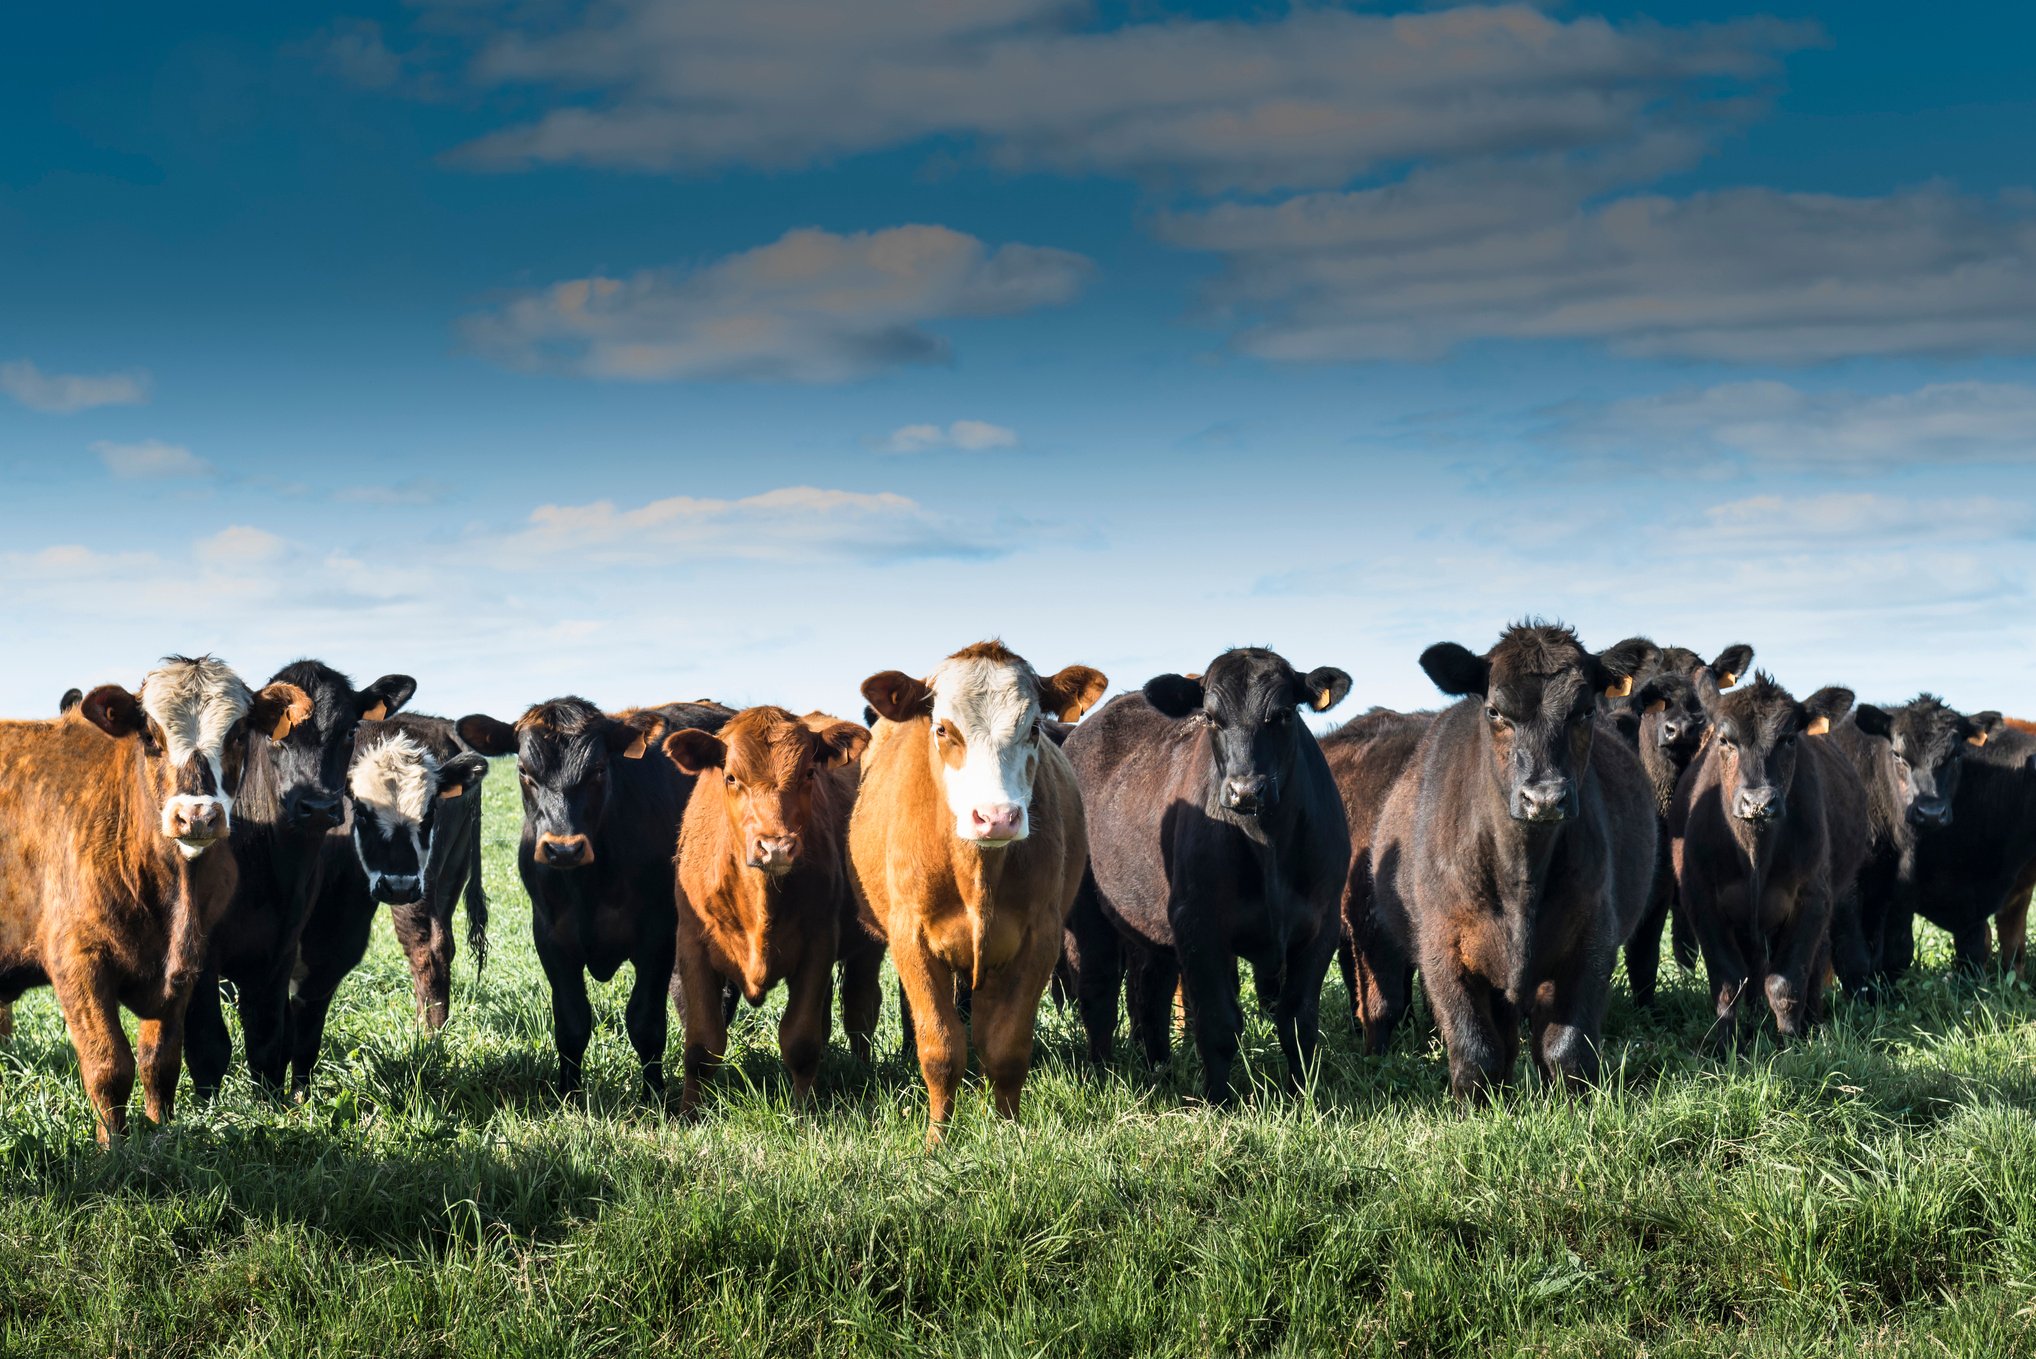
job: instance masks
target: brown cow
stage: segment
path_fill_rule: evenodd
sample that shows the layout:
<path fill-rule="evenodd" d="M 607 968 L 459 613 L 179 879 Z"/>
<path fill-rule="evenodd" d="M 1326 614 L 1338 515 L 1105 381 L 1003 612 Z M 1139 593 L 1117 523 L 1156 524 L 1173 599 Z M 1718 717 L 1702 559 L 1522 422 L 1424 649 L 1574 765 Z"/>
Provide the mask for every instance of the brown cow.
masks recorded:
<path fill-rule="evenodd" d="M 704 1076 L 726 1051 L 728 1015 L 722 1001 L 724 984 L 733 983 L 754 1006 L 783 981 L 789 998 L 779 1029 L 780 1048 L 799 1102 L 808 1099 L 827 1040 L 834 967 L 842 964 L 842 1020 L 857 1059 L 867 1061 L 881 1002 L 882 944 L 861 926 L 848 872 L 845 839 L 858 778 L 857 759 L 871 740 L 866 728 L 816 712 L 800 719 L 783 708 L 764 706 L 741 711 L 715 734 L 690 727 L 667 735 L 662 750 L 687 774 L 705 776 L 688 803 L 680 833 L 677 860 L 677 988 L 685 1034 L 682 1114 L 697 1108 Z"/>
<path fill-rule="evenodd" d="M 973 1039 L 1001 1115 L 1015 1119 L 1029 1066 L 1036 1012 L 1060 951 L 1063 927 L 1081 880 L 1087 853 L 1086 827 L 1072 769 L 1058 745 L 1040 732 L 1042 712 L 1072 722 L 1099 698 L 1108 683 L 1102 673 L 1076 664 L 1043 679 L 1022 659 L 994 640 L 957 651 L 923 680 L 890 670 L 867 679 L 861 692 L 878 716 L 849 830 L 850 866 L 869 921 L 886 935 L 907 1001 L 930 1099 L 929 1147 L 941 1141 L 965 1059 L 953 989 L 957 975 L 971 983 Z"/>
<path fill-rule="evenodd" d="M 279 682 L 255 694 L 219 660 L 172 657 L 150 672 L 136 694 L 113 684 L 95 689 L 56 721 L 0 721 L 0 1000 L 11 1002 L 31 985 L 52 985 L 69 1028 L 102 1144 L 124 1133 L 137 1062 L 118 1015 L 123 1005 L 140 1017 L 141 1072 L 147 1116 L 158 1124 L 170 1118 L 181 1057 L 183 1015 L 205 965 L 207 934 L 233 898 L 239 870 L 226 841 L 251 729 L 279 742 L 311 714 L 311 700 L 298 686 Z"/>

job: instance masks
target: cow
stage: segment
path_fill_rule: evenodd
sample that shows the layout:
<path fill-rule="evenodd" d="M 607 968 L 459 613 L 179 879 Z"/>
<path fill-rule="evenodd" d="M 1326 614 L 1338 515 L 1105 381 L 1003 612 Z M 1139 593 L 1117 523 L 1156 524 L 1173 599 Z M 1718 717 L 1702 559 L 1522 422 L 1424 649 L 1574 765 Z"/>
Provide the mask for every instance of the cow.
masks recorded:
<path fill-rule="evenodd" d="M 1907 967 L 1913 956 L 1917 837 L 1922 833 L 1950 825 L 1965 754 L 2001 732 L 2004 718 L 1995 710 L 1964 716 L 1927 692 L 1896 708 L 1861 704 L 1833 727 L 1830 736 L 1852 763 L 1867 794 L 1869 849 L 1857 879 L 1856 908 L 1841 907 L 1834 925 L 1834 964 L 1849 993 L 1871 1003 L 1896 972 Z"/>
<path fill-rule="evenodd" d="M 411 973 L 414 1006 L 420 1022 L 436 1033 L 449 1019 L 451 968 L 456 953 L 451 914 L 464 898 L 468 946 L 474 950 L 477 971 L 486 961 L 488 906 L 481 882 L 481 791 L 488 764 L 459 738 L 449 718 L 404 712 L 381 720 L 364 720 L 355 731 L 345 775 L 344 821 L 327 839 L 325 878 L 304 930 L 291 1004 L 293 1089 L 308 1092 L 332 1001 L 341 982 L 364 958 L 379 907 L 388 906 L 394 931 Z"/>
<path fill-rule="evenodd" d="M 1405 996 L 1411 985 L 1411 962 L 1377 936 L 1377 921 L 1373 906 L 1373 848 L 1379 813 L 1393 784 L 1420 743 L 1434 717 L 1432 712 L 1404 713 L 1376 708 L 1321 736 L 1319 740 L 1343 805 L 1352 850 L 1339 908 L 1341 924 L 1338 957 L 1354 1022 L 1369 1054 L 1382 1053 L 1390 1036 L 1387 995 Z M 1382 963 L 1395 969 L 1395 979 L 1381 979 L 1373 969 Z"/>
<path fill-rule="evenodd" d="M 725 1054 L 728 1023 L 722 992 L 732 984 L 754 1006 L 781 982 L 787 986 L 787 1005 L 779 1027 L 780 1048 L 798 1103 L 808 1102 L 829 1033 L 834 971 L 840 965 L 842 1022 L 857 1060 L 867 1062 L 881 1005 L 882 943 L 862 927 L 847 865 L 846 836 L 859 774 L 857 761 L 871 738 L 866 728 L 819 713 L 799 717 L 780 707 L 762 706 L 741 710 L 715 733 L 688 727 L 666 735 L 661 749 L 684 773 L 706 780 L 689 799 L 680 833 L 676 876 L 677 938 L 676 986 L 685 1033 L 681 1114 L 696 1112 L 706 1076 Z"/>
<path fill-rule="evenodd" d="M 205 977 L 195 991 L 185 1019 L 185 1058 L 197 1096 L 208 1099 L 219 1089 L 232 1059 L 232 1041 L 222 1013 L 220 981 L 233 984 L 248 1067 L 259 1091 L 281 1093 L 293 1050 L 290 990 L 304 928 L 320 893 L 323 848 L 328 832 L 340 824 L 343 787 L 356 725 L 398 709 L 415 693 L 416 680 L 401 674 L 384 675 L 360 691 L 340 672 L 315 660 L 301 660 L 278 670 L 270 683 L 293 685 L 311 697 L 312 711 L 282 742 L 272 743 L 260 732 L 245 735 L 245 772 L 235 806 L 231 839 L 240 874 L 232 903 L 211 932 Z"/>
<path fill-rule="evenodd" d="M 1625 696 L 1634 675 L 1657 657 L 1653 644 L 1637 637 L 1591 654 L 1568 627 L 1531 622 L 1514 625 L 1482 657 L 1455 643 L 1438 643 L 1424 651 L 1419 663 L 1439 689 L 1461 700 L 1433 718 L 1393 785 L 1379 817 L 1373 845 L 1374 975 L 1382 986 L 1377 1042 L 1384 1044 L 1406 1007 L 1406 963 L 1417 965 L 1449 1054 L 1451 1090 L 1462 1099 L 1478 1099 L 1512 1078 L 1522 1018 L 1529 1026 L 1533 1058 L 1544 1077 L 1574 1088 L 1596 1080 L 1600 1031 L 1614 957 L 1648 905 L 1656 842 L 1653 812 L 1638 757 L 1597 714 L 1599 694 Z"/>
<path fill-rule="evenodd" d="M 1079 917 L 1102 923 L 1082 937 L 1076 989 L 1092 1058 L 1107 1062 L 1116 1022 L 1119 965 L 1109 956 L 1113 935 L 1134 978 L 1132 1030 L 1152 1061 L 1167 1056 L 1175 975 L 1180 978 L 1210 1104 L 1227 1105 L 1244 1017 L 1238 1005 L 1238 961 L 1250 961 L 1260 1002 L 1271 1011 L 1285 1061 L 1285 1084 L 1296 1090 L 1314 1064 L 1322 983 L 1340 938 L 1337 908 L 1348 872 L 1351 836 L 1327 761 L 1300 713 L 1327 711 L 1347 695 L 1352 680 L 1343 670 L 1324 666 L 1302 673 L 1273 651 L 1253 647 L 1224 651 L 1195 680 L 1179 673 L 1156 676 L 1139 693 L 1119 695 L 1075 731 L 1065 743 L 1088 817 L 1094 910 Z"/>
<path fill-rule="evenodd" d="M 1784 1040 L 1802 1036 L 1817 1019 L 1830 955 L 1832 920 L 1865 858 L 1868 838 L 1866 792 L 1849 759 L 1827 733 L 1852 708 L 1853 694 L 1842 687 L 1824 687 L 1800 702 L 1764 672 L 1728 695 L 1707 674 L 1697 676 L 1697 693 L 1713 728 L 1709 740 L 1677 789 L 1670 813 L 1680 900 L 1698 940 L 1717 1017 L 1707 1037 L 1713 1049 L 1726 1050 L 1737 1038 L 1738 1004 L 1748 986 L 1760 987 Z"/>
<path fill-rule="evenodd" d="M 894 670 L 872 675 L 861 690 L 877 718 L 848 832 L 851 872 L 865 923 L 887 940 L 906 1000 L 929 1097 L 928 1148 L 941 1142 L 966 1060 L 954 995 L 957 976 L 972 984 L 971 1032 L 1000 1116 L 1017 1118 L 1039 1003 L 1054 968 L 1087 855 L 1086 826 L 1074 775 L 1062 748 L 1040 730 L 1041 715 L 1076 722 L 1108 685 L 1100 671 L 1074 664 L 1044 678 L 998 640 L 956 651 L 922 680 Z"/>
<path fill-rule="evenodd" d="M 646 1100 L 661 1101 L 668 1018 L 665 998 L 674 974 L 676 920 L 673 905 L 673 863 L 681 818 L 695 779 L 666 758 L 643 759 L 647 745 L 667 731 L 691 728 L 716 732 L 734 712 L 713 702 L 678 703 L 608 714 L 583 698 L 569 696 L 530 707 L 514 725 L 472 713 L 456 723 L 460 738 L 481 755 L 516 755 L 524 813 L 518 856 L 519 873 L 531 901 L 533 940 L 551 991 L 559 1091 L 568 1101 L 583 1101 L 582 1068 L 594 1021 L 586 977 L 606 982 L 627 962 L 634 972 L 624 1023 L 639 1061 L 641 1091 Z"/>
<path fill-rule="evenodd" d="M 290 683 L 273 683 L 256 693 L 218 659 L 172 656 L 148 673 L 138 691 L 100 685 L 55 721 L 0 721 L 0 973 L 0 1002 L 11 1004 L 27 987 L 49 984 L 64 1014 L 102 1145 L 123 1136 L 138 1064 L 118 1014 L 122 1006 L 140 1017 L 140 1072 L 147 1118 L 159 1124 L 171 1118 L 182 1055 L 184 1013 L 203 974 L 208 934 L 232 901 L 240 870 L 229 843 L 235 797 L 242 784 L 249 731 L 279 743 L 312 714 L 311 696 Z"/>
<path fill-rule="evenodd" d="M 1963 751 L 1949 825 L 1917 827 L 1915 860 L 1915 912 L 1952 934 L 1956 964 L 1963 973 L 1975 974 L 1986 968 L 1995 954 L 1988 919 L 1999 937 L 1998 963 L 2017 976 L 2022 971 L 2030 891 L 2036 884 L 2036 762 L 2036 735 L 2007 718 L 2002 729 Z M 1889 974 L 1898 978 L 1912 960 L 1912 929 L 1891 918 L 1884 936 Z"/>

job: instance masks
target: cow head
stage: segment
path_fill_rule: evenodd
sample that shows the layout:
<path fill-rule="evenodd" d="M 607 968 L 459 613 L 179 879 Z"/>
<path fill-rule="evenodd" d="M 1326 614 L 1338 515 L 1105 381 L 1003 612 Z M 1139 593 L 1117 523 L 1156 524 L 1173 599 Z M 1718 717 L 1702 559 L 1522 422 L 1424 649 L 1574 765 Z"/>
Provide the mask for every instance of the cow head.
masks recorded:
<path fill-rule="evenodd" d="M 1662 649 L 1657 659 L 1634 677 L 1636 687 L 1659 675 L 1693 680 L 1698 670 L 1708 670 L 1721 690 L 1731 689 L 1740 679 L 1751 671 L 1755 650 L 1748 644 L 1734 644 L 1726 648 L 1707 664 L 1698 653 L 1687 648 L 1673 646 Z"/>
<path fill-rule="evenodd" d="M 292 684 L 310 696 L 313 708 L 308 719 L 297 724 L 283 741 L 275 743 L 267 752 L 280 823 L 294 831 L 320 832 L 339 826 L 356 726 L 363 721 L 380 721 L 402 707 L 416 691 L 416 681 L 407 675 L 385 675 L 362 691 L 355 691 L 348 677 L 317 661 L 303 660 L 282 669 L 270 682 Z"/>
<path fill-rule="evenodd" d="M 1560 822 L 1579 813 L 1582 776 L 1589 766 L 1597 696 L 1628 697 L 1635 674 L 1658 658 L 1658 648 L 1644 639 L 1628 639 L 1600 653 L 1587 652 L 1569 627 L 1529 623 L 1510 627 L 1490 651 L 1481 657 L 1454 643 L 1434 644 L 1419 657 L 1422 668 L 1445 694 L 1483 699 L 1481 726 L 1494 775 L 1513 820 L 1543 824 Z"/>
<path fill-rule="evenodd" d="M 160 833 L 175 841 L 184 858 L 193 860 L 230 832 L 232 802 L 241 787 L 248 733 L 279 743 L 311 715 L 311 698 L 295 685 L 274 682 L 255 694 L 227 665 L 213 658 L 169 657 L 147 675 L 138 693 L 113 684 L 96 688 L 80 700 L 78 714 L 112 737 L 138 740 L 160 812 Z"/>
<path fill-rule="evenodd" d="M 801 718 L 780 707 L 750 707 L 729 720 L 718 734 L 688 727 L 665 736 L 662 749 L 682 771 L 706 779 L 694 792 L 694 799 L 718 797 L 747 865 L 773 878 L 789 874 L 799 861 L 813 813 L 813 792 L 823 770 L 843 767 L 859 757 L 871 738 L 866 728 L 817 713 Z"/>
<path fill-rule="evenodd" d="M 1965 751 L 1981 746 L 2004 727 L 2002 714 L 1991 710 L 1966 717 L 1945 705 L 1939 698 L 1926 693 L 1899 707 L 1887 710 L 1863 703 L 1854 710 L 1854 722 L 1862 734 L 1888 743 L 1904 814 L 1911 824 L 1922 827 L 1949 826 Z"/>
<path fill-rule="evenodd" d="M 610 717 L 585 699 L 566 697 L 532 707 L 512 726 L 478 713 L 462 718 L 456 726 L 461 738 L 482 755 L 517 755 L 527 834 L 532 838 L 532 855 L 538 864 L 558 869 L 576 869 L 594 862 L 594 839 L 606 813 L 614 758 L 639 759 L 662 728 L 662 719 L 649 711 Z"/>
<path fill-rule="evenodd" d="M 1785 817 L 1802 738 L 1820 738 L 1851 709 L 1854 696 L 1850 690 L 1827 686 L 1800 703 L 1764 672 L 1756 675 L 1753 682 L 1727 695 L 1707 673 L 1697 675 L 1697 692 L 1714 730 L 1714 744 L 1721 767 L 1720 787 L 1727 811 L 1736 819 L 1761 825 Z"/>
<path fill-rule="evenodd" d="M 1301 709 L 1324 712 L 1345 698 L 1351 686 L 1351 676 L 1335 667 L 1320 667 L 1302 675 L 1277 653 L 1259 648 L 1237 648 L 1219 655 L 1199 678 L 1176 674 L 1159 675 L 1144 685 L 1144 697 L 1157 711 L 1174 718 L 1191 718 L 1207 727 L 1215 769 L 1217 799 L 1224 810 L 1243 816 L 1258 816 L 1273 811 L 1290 780 L 1304 744 L 1314 740 L 1298 717 Z"/>
<path fill-rule="evenodd" d="M 891 670 L 868 678 L 860 690 L 876 715 L 896 723 L 928 719 L 930 747 L 959 838 L 988 848 L 1021 841 L 1029 832 L 1029 803 L 1043 735 L 1039 725 L 1042 711 L 1067 722 L 1077 720 L 1102 694 L 1108 683 L 1100 671 L 1074 664 L 1045 679 L 997 640 L 965 648 L 948 658 L 924 681 Z"/>
<path fill-rule="evenodd" d="M 476 796 L 486 772 L 486 758 L 467 751 L 441 762 L 427 746 L 396 724 L 370 720 L 357 725 L 345 784 L 353 806 L 352 841 L 374 901 L 402 906 L 423 900 L 432 839 L 443 814 L 460 799 Z"/>
<path fill-rule="evenodd" d="M 1698 752 L 1709 724 L 1692 675 L 1663 670 L 1637 688 L 1627 701 L 1639 721 L 1639 738 L 1643 749 L 1653 748 L 1675 769 L 1686 769 Z"/>

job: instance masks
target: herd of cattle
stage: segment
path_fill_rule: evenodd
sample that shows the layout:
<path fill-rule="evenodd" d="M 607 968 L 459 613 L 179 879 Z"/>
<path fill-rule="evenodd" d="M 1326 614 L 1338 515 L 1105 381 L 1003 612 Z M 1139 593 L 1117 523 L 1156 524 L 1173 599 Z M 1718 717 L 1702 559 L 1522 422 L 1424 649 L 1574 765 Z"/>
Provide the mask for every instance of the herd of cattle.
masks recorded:
<path fill-rule="evenodd" d="M 524 811 L 519 864 L 552 1003 L 561 1092 L 577 1098 L 593 1017 L 586 982 L 633 967 L 625 1020 L 647 1097 L 662 1096 L 669 995 L 684 1025 L 682 1110 L 695 1110 L 737 1005 L 786 986 L 780 1046 L 796 1095 L 807 1097 L 829 1037 L 836 984 L 850 1047 L 867 1060 L 890 953 L 939 1140 L 972 1044 L 1001 1114 L 1016 1116 L 1043 994 L 1076 1005 L 1094 1060 L 1109 1061 L 1121 1002 L 1145 1058 L 1166 1060 L 1180 999 L 1215 1103 L 1229 1100 L 1242 1023 L 1239 960 L 1249 962 L 1294 1085 L 1314 1058 L 1324 976 L 1337 955 L 1368 1051 L 1388 1044 L 1419 972 L 1460 1095 L 1510 1080 L 1523 1026 L 1535 1064 L 1552 1081 L 1590 1083 L 1618 950 L 1636 1003 L 1652 1001 L 1664 927 L 1682 966 L 1702 961 L 1717 1014 L 1706 1040 L 1728 1047 L 1763 997 L 1784 1037 L 1815 1023 L 1833 978 L 1861 1000 L 1882 994 L 1912 962 L 1915 914 L 1950 930 L 1961 965 L 2019 967 L 2036 860 L 2036 734 L 1996 712 L 1960 715 L 1929 695 L 1883 710 L 1832 687 L 1796 699 L 1735 645 L 1712 660 L 1637 638 L 1592 654 L 1564 627 L 1522 623 L 1481 656 L 1451 642 L 1428 648 L 1419 664 L 1454 704 L 1438 712 L 1371 711 L 1318 738 L 1300 718 L 1344 700 L 1351 677 L 1254 648 L 1225 651 L 1201 675 L 1163 674 L 1083 720 L 1108 682 L 1080 664 L 1044 677 L 997 641 L 961 649 L 922 679 L 891 670 L 865 681 L 863 722 L 703 701 L 607 713 L 577 697 L 539 704 L 513 722 L 402 713 L 416 682 L 390 674 L 363 689 L 316 661 L 289 665 L 257 692 L 216 659 L 168 658 L 140 686 L 67 693 L 56 720 L 0 722 L 0 1002 L 47 983 L 58 996 L 103 1141 L 122 1134 L 138 1064 L 118 1010 L 139 1016 L 139 1072 L 149 1119 L 167 1120 L 183 1063 L 201 1098 L 217 1090 L 232 1060 L 221 985 L 230 981 L 253 1077 L 263 1089 L 308 1091 L 329 1005 L 387 904 L 426 1025 L 446 1023 L 457 902 L 478 960 L 485 957 L 479 794 L 489 757 L 514 755 Z"/>

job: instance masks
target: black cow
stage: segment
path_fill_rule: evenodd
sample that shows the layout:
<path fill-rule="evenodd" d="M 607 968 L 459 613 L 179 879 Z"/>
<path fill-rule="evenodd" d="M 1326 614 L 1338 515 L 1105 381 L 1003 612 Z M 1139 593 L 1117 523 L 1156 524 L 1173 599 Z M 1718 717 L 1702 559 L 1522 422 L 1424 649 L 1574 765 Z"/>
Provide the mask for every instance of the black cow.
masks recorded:
<path fill-rule="evenodd" d="M 458 722 L 460 737 L 483 755 L 516 754 L 525 814 L 517 864 L 532 905 L 533 939 L 551 989 L 561 1094 L 581 1098 L 582 1064 L 594 1021 L 585 976 L 606 982 L 628 961 L 635 972 L 625 1022 L 640 1063 L 644 1094 L 660 1099 L 676 938 L 673 862 L 684 806 L 695 780 L 665 758 L 642 759 L 646 744 L 664 732 L 692 728 L 716 732 L 734 713 L 720 704 L 687 702 L 608 715 L 584 699 L 568 697 L 531 707 L 513 726 L 476 713 Z"/>
<path fill-rule="evenodd" d="M 1988 919 L 1992 918 L 1999 936 L 2000 965 L 2018 975 L 2022 968 L 2030 893 L 2036 879 L 2036 736 L 2009 726 L 1963 753 L 1948 825 L 1918 827 L 1915 858 L 1915 912 L 1951 933 L 1958 967 L 1971 974 L 1983 970 L 1993 955 Z M 1891 915 L 1884 934 L 1886 970 L 1897 979 L 1913 960 L 1913 928 Z"/>
<path fill-rule="evenodd" d="M 1419 663 L 1443 692 L 1463 698 L 1434 719 L 1395 782 L 1380 815 L 1373 849 L 1375 922 L 1367 964 L 1383 988 L 1379 1045 L 1405 1010 L 1408 960 L 1416 964 L 1449 1053 L 1452 1090 L 1474 1098 L 1512 1077 L 1522 1018 L 1528 1022 L 1535 1061 L 1545 1076 L 1569 1084 L 1595 1080 L 1603 1012 L 1614 958 L 1648 904 L 1657 843 L 1651 802 L 1637 756 L 1597 714 L 1599 694 L 1626 694 L 1633 675 L 1657 657 L 1653 643 L 1633 638 L 1593 655 L 1567 627 L 1527 623 L 1512 626 L 1484 657 L 1450 642 L 1428 648 Z"/>
<path fill-rule="evenodd" d="M 344 675 L 320 662 L 305 659 L 283 668 L 270 681 L 300 687 L 313 701 L 312 719 L 298 724 L 284 742 L 248 739 L 244 777 L 231 817 L 231 844 L 240 874 L 231 905 L 209 936 L 207 973 L 193 991 L 186 1019 L 185 1061 L 200 1097 L 216 1092 L 232 1059 L 231 1040 L 221 1009 L 220 980 L 234 984 L 249 1068 L 262 1089 L 280 1093 L 292 1051 L 289 993 L 302 933 L 320 890 L 322 852 L 327 833 L 340 824 L 345 774 L 356 724 L 394 712 L 413 695 L 417 683 L 407 675 L 385 675 L 361 691 Z"/>
<path fill-rule="evenodd" d="M 1237 1001 L 1237 961 L 1251 962 L 1260 999 L 1273 1013 L 1291 1088 L 1311 1065 L 1318 1034 L 1320 989 L 1338 940 L 1337 906 L 1348 866 L 1349 838 L 1338 794 L 1319 746 L 1299 717 L 1299 710 L 1324 711 L 1340 701 L 1351 687 L 1348 674 L 1327 666 L 1302 675 L 1271 651 L 1249 647 L 1220 654 L 1199 680 L 1169 673 L 1148 681 L 1142 694 L 1119 696 L 1066 737 L 1065 749 L 1080 784 L 1088 820 L 1091 870 L 1076 904 L 1079 1003 L 1093 1058 L 1107 1060 L 1116 1021 L 1118 984 L 1129 966 L 1134 1037 L 1155 1062 L 1167 1056 L 1174 977 L 1181 977 L 1210 1102 L 1226 1103 L 1243 1019 Z"/>
<path fill-rule="evenodd" d="M 475 952 L 477 969 L 486 962 L 487 903 L 481 883 L 481 788 L 487 761 L 467 748 L 446 718 L 407 713 L 382 721 L 364 721 L 356 731 L 346 781 L 345 821 L 327 838 L 323 882 L 301 939 L 299 972 L 291 1003 L 293 1084 L 300 1092 L 309 1088 L 332 1001 L 340 984 L 364 958 L 379 905 L 386 904 L 410 969 L 418 1017 L 434 1032 L 448 1020 L 453 941 L 450 921 L 455 903 L 465 897 L 468 943 Z"/>

